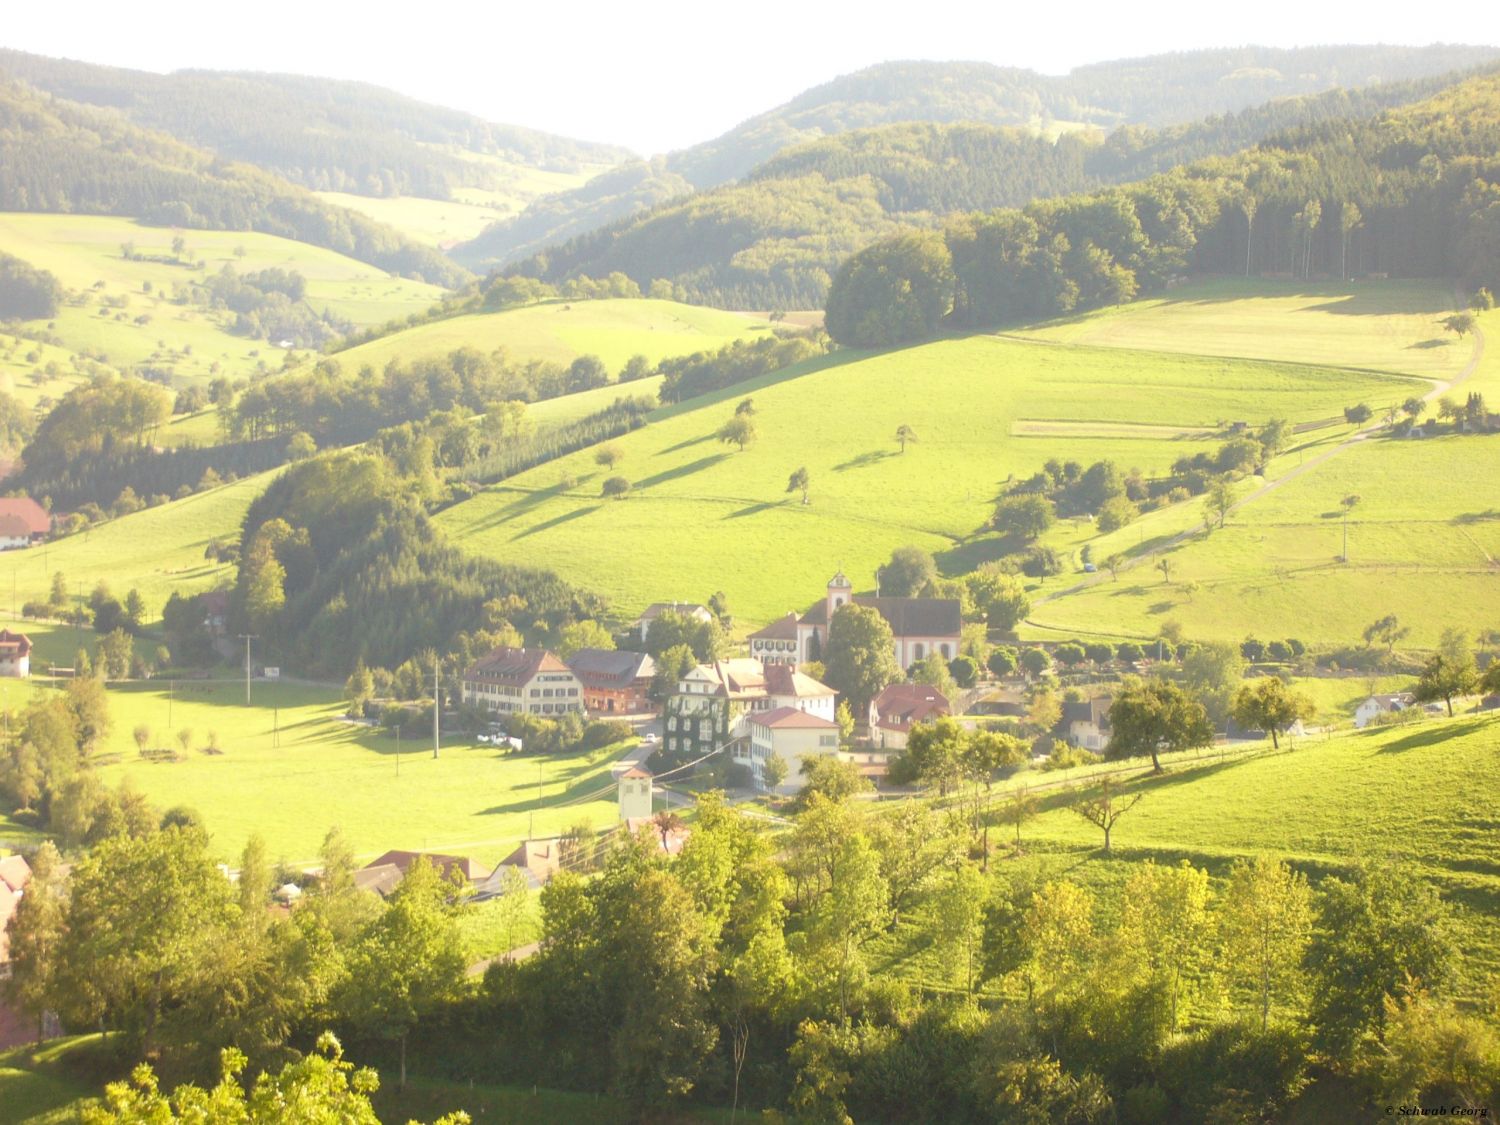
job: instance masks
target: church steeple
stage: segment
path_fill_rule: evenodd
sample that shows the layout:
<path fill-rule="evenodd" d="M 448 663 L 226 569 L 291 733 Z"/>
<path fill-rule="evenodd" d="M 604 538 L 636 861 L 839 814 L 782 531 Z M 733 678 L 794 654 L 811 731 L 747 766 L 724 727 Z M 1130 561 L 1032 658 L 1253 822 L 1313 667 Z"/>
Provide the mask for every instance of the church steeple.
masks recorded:
<path fill-rule="evenodd" d="M 827 615 L 830 623 L 835 612 L 844 605 L 849 604 L 852 599 L 852 584 L 840 569 L 827 584 Z"/>

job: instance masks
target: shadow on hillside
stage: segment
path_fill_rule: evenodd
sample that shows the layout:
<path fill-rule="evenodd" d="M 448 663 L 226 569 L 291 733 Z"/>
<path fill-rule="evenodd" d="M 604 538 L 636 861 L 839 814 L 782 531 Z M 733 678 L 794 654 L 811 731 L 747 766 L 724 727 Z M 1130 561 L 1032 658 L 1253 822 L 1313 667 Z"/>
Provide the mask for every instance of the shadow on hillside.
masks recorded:
<path fill-rule="evenodd" d="M 966 574 L 987 563 L 995 562 L 1014 552 L 1016 548 L 1008 537 L 993 535 L 966 540 L 942 551 L 935 553 L 934 557 L 942 574 L 949 575 Z"/>
<path fill-rule="evenodd" d="M 1464 513 L 1454 517 L 1451 522 L 1455 524 L 1464 525 L 1500 520 L 1500 509 L 1492 508 L 1485 511 Z"/>
<path fill-rule="evenodd" d="M 1450 346 L 1452 342 L 1451 340 L 1439 338 L 1430 338 L 1407 345 L 1407 350 L 1427 350 Z"/>
<path fill-rule="evenodd" d="M 586 507 L 581 507 L 536 524 L 512 537 L 512 541 L 516 541 L 570 522 L 588 515 L 599 509 L 603 505 L 596 504 Z"/>
<path fill-rule="evenodd" d="M 731 454 L 724 452 L 718 452 L 677 467 L 653 475 L 636 482 L 634 487 L 638 490 L 645 489 L 661 483 L 691 475 L 708 468 L 728 458 Z"/>
<path fill-rule="evenodd" d="M 1457 720 L 1437 721 L 1424 726 L 1379 748 L 1378 754 L 1391 754 L 1436 745 L 1473 732 L 1485 724 L 1483 719 L 1465 721 Z"/>
<path fill-rule="evenodd" d="M 507 522 L 548 501 L 566 493 L 569 485 L 564 481 L 560 481 L 546 488 L 526 491 L 517 499 L 499 509 L 490 517 L 477 525 L 477 530 L 484 531 Z"/>
<path fill-rule="evenodd" d="M 879 463 L 887 459 L 898 455 L 895 451 L 887 450 L 872 450 L 858 455 L 833 467 L 834 471 L 839 472 L 868 467 Z"/>
<path fill-rule="evenodd" d="M 729 513 L 721 518 L 726 519 L 735 519 L 755 515 L 770 509 L 776 508 L 782 505 L 785 501 L 763 501 Z"/>
<path fill-rule="evenodd" d="M 1366 289 L 1309 307 L 1310 311 L 1356 316 L 1375 316 L 1399 314 L 1445 314 L 1451 312 L 1451 296 L 1438 289 L 1418 293 L 1414 288 L 1403 286 L 1388 288 L 1384 286 Z"/>
<path fill-rule="evenodd" d="M 661 456 L 680 451 L 684 449 L 716 439 L 716 433 L 711 432 L 699 436 L 686 439 L 656 452 L 653 456 Z"/>

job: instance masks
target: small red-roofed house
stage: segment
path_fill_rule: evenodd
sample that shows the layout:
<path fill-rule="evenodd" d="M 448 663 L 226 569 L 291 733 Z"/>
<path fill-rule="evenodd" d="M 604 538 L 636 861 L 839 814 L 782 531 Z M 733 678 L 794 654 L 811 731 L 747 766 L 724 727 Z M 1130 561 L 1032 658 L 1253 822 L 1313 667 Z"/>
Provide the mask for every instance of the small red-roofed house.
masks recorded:
<path fill-rule="evenodd" d="M 927 684 L 903 682 L 887 686 L 871 703 L 869 721 L 872 743 L 879 748 L 889 750 L 905 749 L 912 726 L 924 722 L 930 722 L 950 714 L 950 704 L 946 697 L 935 688 Z"/>
<path fill-rule="evenodd" d="M 35 501 L 26 497 L 0 497 L 0 550 L 23 548 L 46 539 L 52 528 L 51 516 Z"/>
<path fill-rule="evenodd" d="M 12 632 L 7 629 L 0 629 L 0 677 L 15 678 L 25 678 L 29 676 L 29 668 L 32 644 L 26 635 Z"/>

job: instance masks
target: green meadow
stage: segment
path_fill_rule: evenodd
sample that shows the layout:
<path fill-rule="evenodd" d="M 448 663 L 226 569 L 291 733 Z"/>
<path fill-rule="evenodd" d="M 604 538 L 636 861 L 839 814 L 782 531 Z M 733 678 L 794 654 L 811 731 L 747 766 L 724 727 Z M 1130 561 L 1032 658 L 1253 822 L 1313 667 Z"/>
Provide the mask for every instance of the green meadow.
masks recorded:
<path fill-rule="evenodd" d="M 863 588 L 873 586 L 873 570 L 895 547 L 910 543 L 932 550 L 950 573 L 965 570 L 993 555 L 994 543 L 979 533 L 1004 482 L 1036 471 L 1047 459 L 1113 460 L 1149 474 L 1165 472 L 1176 458 L 1213 447 L 1227 421 L 1280 416 L 1303 422 L 1330 417 L 1352 400 L 1395 401 L 1431 386 L 1426 380 L 1373 371 L 1079 346 L 1061 346 L 973 335 L 879 354 L 843 352 L 659 412 L 650 426 L 616 441 L 626 453 L 618 469 L 635 487 L 628 500 L 603 502 L 598 493 L 603 475 L 588 450 L 523 474 L 443 513 L 439 520 L 469 549 L 500 558 L 541 564 L 611 597 L 623 617 L 656 599 L 699 598 L 722 588 L 742 623 L 762 622 L 810 602 L 839 565 Z M 742 453 L 717 441 L 714 433 L 744 396 L 754 398 L 759 439 Z M 786 493 L 788 475 L 805 464 L 812 479 L 809 505 Z M 904 423 L 917 431 L 919 442 L 900 453 L 893 434 Z M 1089 529 L 1066 525 L 1055 534 L 1082 542 Z"/>
<path fill-rule="evenodd" d="M 217 854 L 231 862 L 253 832 L 262 835 L 272 856 L 298 864 L 314 863 L 328 828 L 339 826 L 362 861 L 396 847 L 468 855 L 493 865 L 530 833 L 554 837 L 580 821 L 605 829 L 616 820 L 616 795 L 609 767 L 626 749 L 618 744 L 586 754 L 545 758 L 501 752 L 464 736 L 447 736 L 437 759 L 428 739 L 397 739 L 343 719 L 338 689 L 314 684 L 253 682 L 251 707 L 245 705 L 244 682 L 225 670 L 223 679 L 113 685 L 109 691 L 113 729 L 99 752 L 101 778 L 111 785 L 127 779 L 162 810 L 180 804 L 197 809 L 210 829 Z M 178 754 L 175 761 L 142 760 L 133 734 L 139 725 L 150 729 L 148 749 L 167 748 Z M 190 731 L 189 750 L 183 754 L 177 733 Z M 216 735 L 220 753 L 207 751 L 209 731 Z"/>
<path fill-rule="evenodd" d="M 358 326 L 376 325 L 429 308 L 444 295 L 439 287 L 388 275 L 376 267 L 303 243 L 248 231 L 181 231 L 201 270 L 175 261 L 171 246 L 176 230 L 141 225 L 127 218 L 33 213 L 0 213 L 0 249 L 54 273 L 75 296 L 52 321 L 35 321 L 22 326 L 27 333 L 43 332 L 58 341 L 56 352 L 85 353 L 118 369 L 147 365 L 171 371 L 177 383 L 206 379 L 214 375 L 245 376 L 261 368 L 280 369 L 286 354 L 269 342 L 229 333 L 232 317 L 170 301 L 173 284 L 220 271 L 226 264 L 243 273 L 274 267 L 297 271 L 307 279 L 307 302 L 318 311 L 328 310 Z M 74 380 L 29 391 L 36 371 L 64 356 L 50 352 L 35 363 L 18 365 L 14 357 L 0 363 L 0 373 L 17 393 L 55 397 Z M 138 259 L 126 259 L 121 251 L 124 243 L 133 243 Z"/>
<path fill-rule="evenodd" d="M 373 197 L 328 191 L 314 193 L 322 200 L 333 205 L 350 209 L 397 230 L 415 240 L 441 249 L 474 238 L 489 225 L 505 216 L 496 206 L 462 202 L 458 200 L 437 200 L 411 196 Z"/>
<path fill-rule="evenodd" d="M 392 359 L 411 360 L 430 355 L 444 355 L 463 346 L 488 352 L 501 347 L 517 360 L 539 359 L 566 364 L 584 353 L 598 356 L 614 374 L 637 353 L 654 363 L 668 357 L 715 349 L 740 338 L 769 333 L 769 322 L 751 315 L 652 299 L 614 299 L 570 302 L 552 302 L 495 313 L 468 314 L 425 324 L 337 353 L 337 359 L 348 372 L 367 364 L 379 369 Z"/>

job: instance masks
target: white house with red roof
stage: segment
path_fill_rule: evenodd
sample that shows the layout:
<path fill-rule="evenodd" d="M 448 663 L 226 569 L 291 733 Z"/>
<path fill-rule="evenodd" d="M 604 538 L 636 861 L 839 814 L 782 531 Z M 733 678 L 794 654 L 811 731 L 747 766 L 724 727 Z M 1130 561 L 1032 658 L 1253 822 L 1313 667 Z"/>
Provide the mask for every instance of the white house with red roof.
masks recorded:
<path fill-rule="evenodd" d="M 471 665 L 462 675 L 462 699 L 464 704 L 500 714 L 520 713 L 552 717 L 583 710 L 583 688 L 575 673 L 554 654 L 546 650 L 503 647 L 494 650 Z"/>
<path fill-rule="evenodd" d="M 906 747 L 911 728 L 920 723 L 934 721 L 951 713 L 949 700 L 940 692 L 928 684 L 904 682 L 890 685 L 881 691 L 871 703 L 869 721 L 871 740 L 874 746 L 887 750 L 900 750 Z"/>
<path fill-rule="evenodd" d="M 0 677 L 17 678 L 25 678 L 29 676 L 29 667 L 32 644 L 26 635 L 13 632 L 7 629 L 0 629 Z"/>
<path fill-rule="evenodd" d="M 736 744 L 735 759 L 750 768 L 757 786 L 765 788 L 764 766 L 773 757 L 783 758 L 787 767 L 785 779 L 775 791 L 785 794 L 794 793 L 805 783 L 804 770 L 819 758 L 838 757 L 840 750 L 840 731 L 837 722 L 791 707 L 779 707 L 769 711 L 753 713 L 748 717 L 747 725 L 749 738 Z"/>
<path fill-rule="evenodd" d="M 0 497 L 0 550 L 23 548 L 46 539 L 52 528 L 51 516 L 35 501 L 27 497 Z"/>

